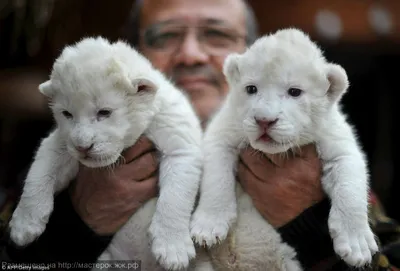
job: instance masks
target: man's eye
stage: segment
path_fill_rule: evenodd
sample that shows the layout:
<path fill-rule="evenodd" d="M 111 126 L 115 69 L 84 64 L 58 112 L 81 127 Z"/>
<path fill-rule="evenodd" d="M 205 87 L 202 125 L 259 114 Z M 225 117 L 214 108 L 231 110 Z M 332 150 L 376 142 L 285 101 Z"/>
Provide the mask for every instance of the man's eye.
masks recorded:
<path fill-rule="evenodd" d="M 180 39 L 181 35 L 180 33 L 170 32 L 164 32 L 166 33 L 161 33 L 156 35 L 150 36 L 149 36 L 147 40 L 147 44 L 152 47 L 160 48 L 163 47 L 167 47 L 174 43 L 175 41 Z"/>
<path fill-rule="evenodd" d="M 205 35 L 209 37 L 220 37 L 229 38 L 229 35 L 223 32 L 218 30 L 209 29 L 205 31 Z"/>
<path fill-rule="evenodd" d="M 181 35 L 179 33 L 175 33 L 169 32 L 171 33 L 163 33 L 155 37 L 156 40 L 165 40 L 177 38 Z"/>
<path fill-rule="evenodd" d="M 204 35 L 206 39 L 208 44 L 216 46 L 226 46 L 231 44 L 234 40 L 234 38 L 228 34 L 220 31 L 218 30 L 210 30 L 210 29 L 205 31 Z"/>

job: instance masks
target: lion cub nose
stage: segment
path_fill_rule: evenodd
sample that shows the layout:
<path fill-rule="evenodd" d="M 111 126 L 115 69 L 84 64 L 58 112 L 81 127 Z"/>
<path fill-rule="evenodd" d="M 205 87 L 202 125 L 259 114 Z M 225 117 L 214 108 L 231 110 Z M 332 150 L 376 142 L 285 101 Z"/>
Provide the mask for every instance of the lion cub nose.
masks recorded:
<path fill-rule="evenodd" d="M 81 153 L 86 154 L 93 148 L 94 144 L 89 145 L 91 146 L 77 146 L 75 147 L 77 151 Z"/>
<path fill-rule="evenodd" d="M 278 121 L 278 118 L 274 119 L 274 120 L 263 118 L 255 118 L 255 120 L 258 125 L 261 128 L 265 130 L 269 129 L 272 126 Z"/>

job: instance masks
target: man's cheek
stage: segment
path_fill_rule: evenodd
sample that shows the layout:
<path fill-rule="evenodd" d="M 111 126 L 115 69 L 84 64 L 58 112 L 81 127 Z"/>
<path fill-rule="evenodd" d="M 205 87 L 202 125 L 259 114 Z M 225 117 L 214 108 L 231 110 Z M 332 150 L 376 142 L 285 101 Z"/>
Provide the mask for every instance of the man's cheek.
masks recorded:
<path fill-rule="evenodd" d="M 220 72 L 220 76 L 219 77 L 220 81 L 219 84 L 221 89 L 221 93 L 223 97 L 228 93 L 229 89 L 229 87 L 227 83 L 224 75 L 222 71 L 223 71 L 223 65 L 226 58 L 226 56 L 221 56 L 223 57 L 213 57 L 211 60 L 211 64 L 214 66 L 215 70 Z"/>
<path fill-rule="evenodd" d="M 154 67 L 162 72 L 167 75 L 169 70 L 170 72 L 172 63 L 171 64 L 170 58 L 166 57 L 166 55 L 164 54 L 155 54 L 145 51 L 142 53 L 147 57 Z"/>

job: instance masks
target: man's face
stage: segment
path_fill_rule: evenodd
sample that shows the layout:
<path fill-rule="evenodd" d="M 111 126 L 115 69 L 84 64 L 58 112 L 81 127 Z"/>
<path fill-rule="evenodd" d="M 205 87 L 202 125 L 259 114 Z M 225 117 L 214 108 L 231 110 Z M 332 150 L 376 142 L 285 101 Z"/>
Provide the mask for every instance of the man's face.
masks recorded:
<path fill-rule="evenodd" d="M 144 0 L 140 21 L 141 31 L 139 48 L 150 61 L 179 87 L 188 94 L 200 118 L 205 122 L 214 113 L 227 93 L 228 89 L 222 70 L 225 57 L 231 52 L 242 52 L 246 46 L 245 39 L 246 33 L 244 4 L 239 0 L 170 0 L 166 1 L 152 0 Z"/>

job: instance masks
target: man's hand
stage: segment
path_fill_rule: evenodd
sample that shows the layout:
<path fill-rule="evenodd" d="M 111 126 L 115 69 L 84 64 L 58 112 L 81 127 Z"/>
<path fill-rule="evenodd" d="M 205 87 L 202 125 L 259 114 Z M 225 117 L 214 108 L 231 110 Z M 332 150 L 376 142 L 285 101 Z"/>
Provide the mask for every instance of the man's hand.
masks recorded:
<path fill-rule="evenodd" d="M 135 212 L 140 207 L 148 200 L 156 196 L 158 192 L 158 168 L 159 164 L 156 152 L 152 143 L 147 139 L 141 138 L 136 144 L 124 153 L 126 164 L 121 165 L 114 168 L 94 169 L 81 167 L 75 183 L 71 188 L 71 200 L 77 212 L 85 223 L 97 233 L 103 235 L 115 233 L 120 227 L 124 225 Z"/>
<path fill-rule="evenodd" d="M 325 197 L 321 184 L 321 163 L 319 159 L 314 145 L 307 145 L 295 153 L 269 155 L 267 156 L 250 148 L 243 150 L 240 155 L 240 159 L 238 171 L 238 178 L 244 189 L 251 197 L 255 206 L 264 218 L 275 227 L 279 227 L 284 225 L 299 215 L 306 209 Z"/>

